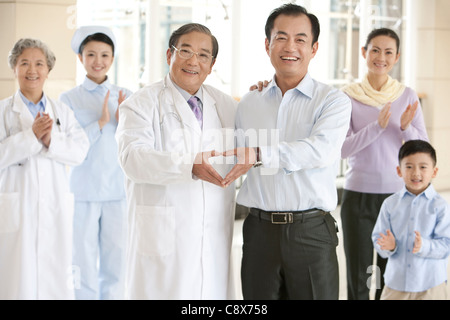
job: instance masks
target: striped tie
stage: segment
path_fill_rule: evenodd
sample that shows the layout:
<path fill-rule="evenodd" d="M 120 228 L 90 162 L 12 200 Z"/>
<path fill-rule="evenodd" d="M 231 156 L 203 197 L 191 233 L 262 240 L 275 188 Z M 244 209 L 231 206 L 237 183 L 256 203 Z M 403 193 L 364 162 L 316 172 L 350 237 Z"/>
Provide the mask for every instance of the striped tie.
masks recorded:
<path fill-rule="evenodd" d="M 188 101 L 188 103 L 190 106 L 195 115 L 196 118 L 200 126 L 200 128 L 202 128 L 203 118 L 202 111 L 199 105 L 201 102 L 196 96 L 192 96 Z"/>

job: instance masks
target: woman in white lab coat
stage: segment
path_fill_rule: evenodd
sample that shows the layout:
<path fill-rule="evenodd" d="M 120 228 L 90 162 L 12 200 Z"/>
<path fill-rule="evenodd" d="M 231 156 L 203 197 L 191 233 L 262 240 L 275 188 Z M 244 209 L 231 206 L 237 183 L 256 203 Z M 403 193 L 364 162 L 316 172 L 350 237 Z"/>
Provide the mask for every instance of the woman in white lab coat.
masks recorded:
<path fill-rule="evenodd" d="M 9 64 L 18 80 L 20 89 L 12 96 L 0 102 L 0 299 L 73 299 L 72 236 L 73 196 L 69 193 L 68 174 L 68 167 L 80 164 L 86 156 L 89 146 L 87 137 L 67 106 L 46 96 L 43 91 L 44 83 L 55 62 L 55 57 L 45 44 L 36 39 L 20 39 L 9 54 Z"/>
<path fill-rule="evenodd" d="M 193 173 L 194 160 L 199 152 L 216 150 L 223 151 L 233 148 L 234 118 L 236 103 L 232 98 L 209 86 L 201 84 L 211 70 L 213 61 L 199 62 L 194 55 L 185 59 L 170 46 L 166 56 L 171 70 L 164 80 L 144 88 L 126 100 L 119 109 L 120 119 L 116 135 L 119 146 L 119 160 L 128 180 L 127 191 L 129 210 L 129 234 L 127 276 L 128 299 L 232 299 L 234 293 L 231 284 L 230 254 L 234 220 L 235 192 L 233 184 L 226 188 L 196 178 Z M 182 93 L 186 88 L 179 89 L 184 79 L 192 81 L 192 75 L 182 70 L 197 70 L 200 80 L 195 90 L 202 91 L 203 113 L 203 123 L 201 127 Z M 195 52 L 201 52 L 204 45 L 211 53 L 211 38 L 203 28 L 181 35 L 180 41 L 174 41 L 173 46 L 179 48 L 181 44 Z M 223 178 L 233 165 L 226 165 L 226 159 L 219 157 L 214 167 Z M 224 135 L 227 127 L 231 135 L 227 141 Z M 226 141 L 232 144 L 225 147 Z M 199 39 L 207 39 L 202 43 Z"/>

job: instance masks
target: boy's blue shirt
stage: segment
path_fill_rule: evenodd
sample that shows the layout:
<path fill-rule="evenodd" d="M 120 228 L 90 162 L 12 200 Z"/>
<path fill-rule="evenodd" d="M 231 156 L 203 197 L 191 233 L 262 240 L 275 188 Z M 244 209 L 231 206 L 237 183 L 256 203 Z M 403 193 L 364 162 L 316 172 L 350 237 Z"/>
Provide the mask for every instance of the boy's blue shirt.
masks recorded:
<path fill-rule="evenodd" d="M 426 190 L 417 196 L 411 193 L 404 187 L 384 201 L 378 218 L 372 234 L 372 240 L 375 248 L 382 257 L 389 258 L 384 276 L 386 286 L 395 290 L 407 292 L 421 292 L 441 284 L 447 280 L 447 263 L 450 252 L 450 206 L 435 190 L 431 184 Z M 381 233 L 385 234 L 388 229 L 392 232 L 396 240 L 396 248 L 392 251 L 382 250 L 380 246 L 376 243 Z M 419 231 L 422 238 L 422 247 L 418 253 L 412 254 L 415 237 L 415 231 Z"/>

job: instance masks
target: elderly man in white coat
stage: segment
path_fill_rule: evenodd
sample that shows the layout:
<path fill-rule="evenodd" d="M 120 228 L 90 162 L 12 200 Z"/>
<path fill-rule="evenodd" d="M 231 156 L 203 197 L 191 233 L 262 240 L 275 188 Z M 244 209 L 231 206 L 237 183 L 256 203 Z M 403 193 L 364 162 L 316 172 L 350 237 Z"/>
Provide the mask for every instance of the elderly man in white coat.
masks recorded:
<path fill-rule="evenodd" d="M 127 297 L 131 299 L 232 299 L 234 292 L 232 286 L 230 254 L 233 231 L 235 192 L 233 185 L 223 188 L 222 179 L 231 168 L 228 159 L 221 157 L 221 152 L 233 147 L 234 122 L 236 103 L 231 97 L 210 86 L 204 85 L 204 81 L 211 72 L 217 56 L 218 48 L 217 41 L 207 28 L 198 24 L 188 24 L 181 27 L 172 34 L 167 52 L 167 61 L 171 69 L 165 79 L 142 89 L 126 100 L 120 107 L 120 120 L 116 135 L 119 147 L 119 161 L 127 177 L 127 188 L 129 223 L 129 234 L 127 276 Z"/>
<path fill-rule="evenodd" d="M 21 39 L 16 43 L 9 56 L 9 63 L 18 80 L 20 89 L 12 96 L 0 102 L 0 299 L 74 299 L 72 276 L 72 243 L 73 195 L 69 192 L 68 167 L 80 164 L 86 156 L 89 146 L 88 138 L 76 120 L 70 108 L 59 101 L 51 99 L 43 93 L 43 87 L 46 79 L 55 62 L 55 57 L 45 44 L 35 39 Z"/>

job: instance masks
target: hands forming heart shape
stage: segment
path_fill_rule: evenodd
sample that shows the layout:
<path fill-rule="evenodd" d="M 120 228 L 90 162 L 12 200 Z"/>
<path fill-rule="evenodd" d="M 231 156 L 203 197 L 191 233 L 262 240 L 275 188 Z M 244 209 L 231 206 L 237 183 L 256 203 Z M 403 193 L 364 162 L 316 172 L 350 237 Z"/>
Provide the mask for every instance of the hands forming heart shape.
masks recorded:
<path fill-rule="evenodd" d="M 244 174 L 251 168 L 256 161 L 256 153 L 254 148 L 237 148 L 223 152 L 219 152 L 214 150 L 206 152 L 198 153 L 195 159 L 192 171 L 193 174 L 200 179 L 214 184 L 224 188 L 228 187 L 231 183 Z M 219 156 L 227 157 L 232 156 L 236 156 L 237 162 L 230 172 L 223 178 L 213 167 L 208 160 L 210 158 Z"/>

